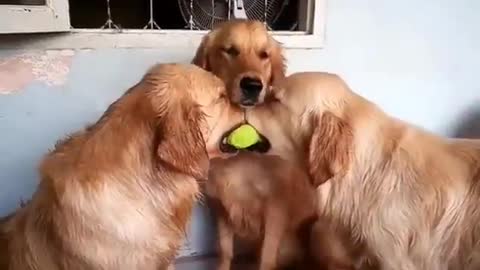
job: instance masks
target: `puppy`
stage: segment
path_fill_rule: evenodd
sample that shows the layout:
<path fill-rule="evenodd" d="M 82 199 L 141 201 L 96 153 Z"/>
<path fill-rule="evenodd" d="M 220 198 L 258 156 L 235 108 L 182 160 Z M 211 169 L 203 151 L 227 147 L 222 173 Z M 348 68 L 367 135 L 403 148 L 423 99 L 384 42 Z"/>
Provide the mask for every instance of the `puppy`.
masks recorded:
<path fill-rule="evenodd" d="M 308 72 L 291 75 L 275 95 L 277 101 L 251 110 L 247 113 L 247 120 L 270 140 L 273 151 L 288 159 L 303 158 L 309 166 L 309 172 L 315 184 L 323 184 L 318 188 L 319 212 L 334 227 L 342 229 L 349 234 L 349 249 L 363 247 L 366 258 L 381 269 L 426 269 L 447 270 L 480 269 L 480 212 L 478 208 L 480 201 L 480 140 L 442 138 L 403 121 L 389 116 L 373 103 L 351 91 L 345 82 L 336 75 L 318 72 Z"/>
<path fill-rule="evenodd" d="M 248 20 L 241 20 L 237 19 L 228 21 L 219 25 L 204 37 L 194 57 L 192 63 L 214 73 L 226 83 L 229 97 L 232 103 L 247 107 L 263 103 L 266 97 L 268 97 L 272 87 L 285 77 L 285 60 L 282 53 L 282 46 L 270 36 L 264 24 L 260 21 Z"/>
<path fill-rule="evenodd" d="M 18 270 L 95 269 L 134 269 L 151 270 L 166 269 L 173 260 L 177 250 L 182 243 L 193 205 L 199 194 L 199 185 L 197 181 L 207 178 L 210 157 L 207 152 L 214 153 L 221 133 L 231 128 L 230 124 L 242 119 L 242 114 L 231 108 L 227 99 L 223 82 L 209 73 L 192 65 L 165 64 L 155 66 L 134 86 L 108 108 L 101 118 L 94 124 L 57 143 L 54 150 L 45 156 L 40 165 L 41 182 L 31 201 L 12 216 L 3 221 L 0 237 L 0 269 Z"/>
<path fill-rule="evenodd" d="M 206 184 L 206 193 L 209 197 L 217 213 L 218 235 L 220 258 L 218 269 L 229 270 L 234 253 L 233 247 L 234 235 L 258 248 L 260 259 L 260 270 L 272 270 L 278 267 L 301 262 L 307 254 L 302 252 L 302 248 L 306 246 L 308 239 L 310 226 L 316 218 L 316 200 L 315 190 L 304 170 L 301 170 L 299 166 L 289 163 L 277 156 L 263 155 L 251 152 L 242 152 L 234 157 L 226 160 L 212 159 L 209 180 Z M 237 174 L 242 170 L 249 173 Z"/>

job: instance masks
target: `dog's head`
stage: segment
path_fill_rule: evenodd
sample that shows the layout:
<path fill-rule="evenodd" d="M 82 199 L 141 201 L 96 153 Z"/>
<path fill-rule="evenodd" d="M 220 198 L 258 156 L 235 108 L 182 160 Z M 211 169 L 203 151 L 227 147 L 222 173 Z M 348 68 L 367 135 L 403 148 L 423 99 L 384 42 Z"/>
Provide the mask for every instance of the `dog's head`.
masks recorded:
<path fill-rule="evenodd" d="M 206 179 L 209 158 L 215 157 L 215 153 L 219 153 L 218 146 L 224 133 L 244 119 L 241 111 L 232 107 L 227 97 L 224 83 L 212 74 L 193 65 L 163 64 L 154 67 L 147 73 L 141 83 L 148 85 L 148 94 L 155 112 L 159 115 L 155 130 L 157 141 L 156 154 L 164 164 L 200 178 Z"/>
<path fill-rule="evenodd" d="M 352 152 L 353 136 L 350 118 L 352 109 L 356 101 L 355 96 L 338 76 L 332 74 L 316 72 L 309 73 L 297 73 L 286 78 L 283 85 L 275 90 L 275 99 L 267 104 L 252 109 L 247 111 L 247 120 L 254 126 L 270 141 L 273 153 L 284 156 L 288 159 L 308 164 L 310 174 L 315 185 L 319 185 L 342 171 L 348 166 Z"/>
<path fill-rule="evenodd" d="M 197 51 L 192 63 L 214 73 L 226 83 L 229 97 L 232 102 L 241 106 L 247 107 L 262 103 L 271 90 L 271 87 L 285 77 L 285 62 L 280 44 L 270 36 L 264 24 L 258 21 L 242 20 L 232 20 L 221 24 L 204 37 Z"/>

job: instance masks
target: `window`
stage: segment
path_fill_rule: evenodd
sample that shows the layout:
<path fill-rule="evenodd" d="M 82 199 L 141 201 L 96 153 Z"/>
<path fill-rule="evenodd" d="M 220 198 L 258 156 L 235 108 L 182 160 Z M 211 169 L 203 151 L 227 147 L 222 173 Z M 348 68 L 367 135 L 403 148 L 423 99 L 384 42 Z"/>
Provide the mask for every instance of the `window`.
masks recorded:
<path fill-rule="evenodd" d="M 99 1 L 69 0 L 70 8 L 71 24 L 73 28 L 83 28 L 94 29 L 99 27 L 114 29 L 131 29 L 208 30 L 218 23 L 234 16 L 234 12 L 241 11 L 249 18 L 265 21 L 273 30 L 298 31 L 298 12 L 299 0 L 235 0 L 231 1 L 225 0 L 179 0 L 159 1 L 147 0 L 143 1 L 121 0 L 105 0 Z M 238 2 L 244 9 L 234 7 Z"/>
<path fill-rule="evenodd" d="M 55 40 L 55 48 L 92 48 L 105 47 L 156 48 L 160 44 L 164 46 L 183 44 L 197 44 L 205 33 L 219 22 L 243 15 L 247 17 L 264 21 L 273 32 L 274 37 L 288 48 L 318 48 L 323 47 L 326 0 L 165 0 L 161 1 L 155 0 L 0 0 L 0 34 L 23 33 L 41 33 L 64 32 L 47 35 L 37 35 L 28 39 L 41 41 L 34 44 L 38 47 L 50 47 L 44 38 Z M 0 45 L 1 49 L 8 45 Z"/>
<path fill-rule="evenodd" d="M 68 9 L 68 3 L 64 0 L 0 0 L 0 33 L 24 33 L 47 32 L 53 32 L 68 31 L 70 27 Z"/>

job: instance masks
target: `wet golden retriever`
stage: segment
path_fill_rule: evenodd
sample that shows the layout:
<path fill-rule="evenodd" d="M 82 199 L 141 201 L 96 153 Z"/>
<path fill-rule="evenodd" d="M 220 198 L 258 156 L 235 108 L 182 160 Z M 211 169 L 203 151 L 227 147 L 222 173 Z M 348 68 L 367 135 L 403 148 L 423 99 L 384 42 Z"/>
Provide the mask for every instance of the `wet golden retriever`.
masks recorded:
<path fill-rule="evenodd" d="M 221 258 L 220 269 L 229 269 L 231 260 L 233 255 L 230 241 L 224 241 L 225 223 L 229 223 L 233 234 L 244 234 L 251 229 L 251 235 L 256 241 L 261 240 L 264 234 L 259 231 L 265 230 L 265 237 L 272 237 L 285 229 L 281 223 L 266 224 L 262 215 L 248 214 L 260 212 L 266 215 L 269 209 L 275 209 L 286 205 L 291 208 L 296 207 L 302 207 L 300 201 L 292 200 L 279 203 L 277 190 L 288 186 L 303 185 L 306 191 L 307 180 L 303 178 L 287 178 L 294 172 L 299 174 L 299 168 L 294 169 L 290 164 L 279 165 L 280 161 L 267 157 L 263 161 L 256 153 L 242 153 L 240 158 L 217 160 L 212 170 L 213 180 L 207 183 L 208 195 L 216 200 L 221 207 L 216 207 L 217 213 L 225 213 L 217 217 L 220 230 L 219 250 Z M 249 107 L 261 104 L 268 99 L 273 88 L 285 78 L 285 61 L 281 45 L 270 36 L 265 26 L 262 22 L 250 20 L 232 20 L 219 25 L 204 37 L 196 53 L 192 63 L 212 72 L 218 76 L 226 83 L 229 96 L 232 103 L 245 107 Z M 287 233 L 289 240 L 274 244 L 264 243 L 268 251 L 261 254 L 260 260 L 262 269 L 267 269 L 276 265 L 277 249 L 301 253 L 301 247 L 296 243 L 300 239 L 294 239 L 291 231 Z M 262 197 L 257 196 L 255 191 L 256 187 L 249 180 L 253 178 L 266 189 Z M 248 150 L 263 152 L 268 149 L 268 145 L 256 145 Z M 301 216 L 292 220 L 288 226 L 301 222 L 305 217 Z M 309 211 L 307 203 L 304 209 L 296 209 L 300 214 Z M 257 224 L 258 228 L 245 228 L 244 224 Z M 285 254 L 280 254 L 281 261 L 289 262 L 290 258 L 283 258 Z M 244 216 L 237 216 L 236 210 L 243 212 Z M 309 195 L 305 194 L 305 200 L 310 201 Z M 287 214 L 290 210 L 285 209 L 281 214 Z M 236 188 L 231 188 L 230 183 L 235 183 Z M 254 170 L 246 170 L 244 166 L 250 167 Z M 257 205 L 261 205 L 261 209 L 256 209 Z M 241 198 L 247 194 L 251 197 Z M 294 246 L 288 246 L 293 242 Z M 245 190 L 251 192 L 241 192 Z"/>
<path fill-rule="evenodd" d="M 309 166 L 309 172 L 316 184 L 323 184 L 318 188 L 319 211 L 333 227 L 348 233 L 348 251 L 363 247 L 363 255 L 381 269 L 392 270 L 422 270 L 426 269 L 445 270 L 479 269 L 480 231 L 480 140 L 443 138 L 388 115 L 373 103 L 350 90 L 346 83 L 336 75 L 318 72 L 307 72 L 291 75 L 275 94 L 277 101 L 250 110 L 247 115 L 248 120 L 273 143 L 271 152 L 292 160 L 304 160 Z"/>
<path fill-rule="evenodd" d="M 282 53 L 282 46 L 270 36 L 265 26 L 262 22 L 253 20 L 242 20 L 238 19 L 228 21 L 221 24 L 216 27 L 204 37 L 194 57 L 192 63 L 214 73 L 226 83 L 228 92 L 232 103 L 247 107 L 262 103 L 269 94 L 273 85 L 282 80 L 285 76 L 285 60 Z"/>
<path fill-rule="evenodd" d="M 307 259 L 309 250 L 303 248 L 308 247 L 309 234 L 311 226 L 316 219 L 316 196 L 315 189 L 305 171 L 300 167 L 288 162 L 277 156 L 266 155 L 248 152 L 242 152 L 234 157 L 224 160 L 220 158 L 211 160 L 211 169 L 208 182 L 206 184 L 206 193 L 210 199 L 211 204 L 218 215 L 218 239 L 220 257 L 219 270 L 229 270 L 234 256 L 234 235 L 255 248 L 259 256 L 259 270 L 272 270 L 278 267 L 299 266 Z M 242 171 L 247 173 L 238 173 Z"/>
<path fill-rule="evenodd" d="M 140 82 L 127 91 L 123 96 L 111 105 L 96 123 L 56 144 L 55 149 L 45 156 L 40 165 L 41 181 L 31 201 L 2 224 L 0 239 L 0 268 L 12 270 L 99 269 L 129 269 L 153 270 L 166 269 L 174 258 L 177 250 L 182 243 L 193 205 L 199 194 L 198 180 L 206 179 L 209 166 L 209 152 L 214 156 L 221 134 L 242 118 L 242 114 L 230 106 L 223 82 L 209 73 L 193 65 L 163 64 L 151 68 Z"/>

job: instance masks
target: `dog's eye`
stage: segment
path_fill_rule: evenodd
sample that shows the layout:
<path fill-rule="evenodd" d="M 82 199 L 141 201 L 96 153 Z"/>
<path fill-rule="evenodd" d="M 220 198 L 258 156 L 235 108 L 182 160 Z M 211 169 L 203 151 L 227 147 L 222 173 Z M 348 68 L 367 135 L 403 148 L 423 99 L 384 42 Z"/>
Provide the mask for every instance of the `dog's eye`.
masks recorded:
<path fill-rule="evenodd" d="M 223 48 L 223 51 L 227 54 L 231 56 L 235 56 L 239 55 L 239 51 L 234 47 L 233 46 L 231 47 Z"/>
<path fill-rule="evenodd" d="M 220 93 L 215 100 L 215 103 L 218 104 L 224 102 L 227 98 L 227 97 L 226 93 Z"/>
<path fill-rule="evenodd" d="M 262 51 L 259 53 L 259 57 L 262 59 L 266 59 L 269 58 L 269 53 L 266 51 Z"/>

